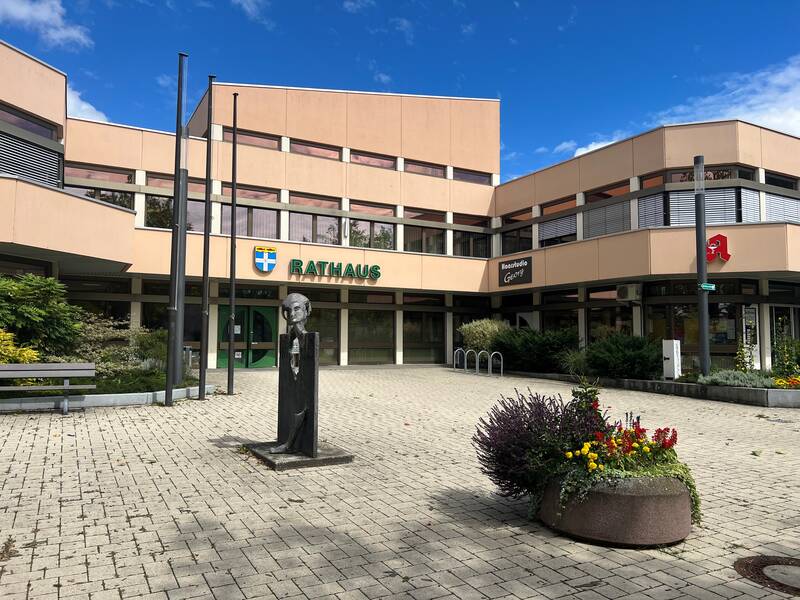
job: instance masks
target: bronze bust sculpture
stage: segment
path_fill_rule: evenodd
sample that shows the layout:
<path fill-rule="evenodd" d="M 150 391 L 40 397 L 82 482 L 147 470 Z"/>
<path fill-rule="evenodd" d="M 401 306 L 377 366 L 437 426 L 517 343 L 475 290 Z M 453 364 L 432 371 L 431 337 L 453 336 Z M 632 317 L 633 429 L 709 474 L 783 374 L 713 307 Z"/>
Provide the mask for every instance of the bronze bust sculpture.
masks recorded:
<path fill-rule="evenodd" d="M 299 347 L 299 343 L 306 334 L 306 323 L 311 314 L 311 305 L 308 298 L 298 293 L 291 293 L 282 301 L 281 306 L 282 314 L 287 324 L 287 328 L 286 333 L 289 338 L 291 357 L 291 367 L 295 378 L 299 371 L 300 365 L 299 356 L 300 352 Z"/>

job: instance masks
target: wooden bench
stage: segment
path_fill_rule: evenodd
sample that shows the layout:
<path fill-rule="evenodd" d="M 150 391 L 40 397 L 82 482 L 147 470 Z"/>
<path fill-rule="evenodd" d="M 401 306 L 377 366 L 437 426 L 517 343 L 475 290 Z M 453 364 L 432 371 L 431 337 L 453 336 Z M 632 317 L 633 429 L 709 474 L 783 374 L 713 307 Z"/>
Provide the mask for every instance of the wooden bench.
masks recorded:
<path fill-rule="evenodd" d="M 60 390 L 66 392 L 61 403 L 62 414 L 68 414 L 69 406 L 69 392 L 73 390 L 87 390 L 96 388 L 95 384 L 88 384 L 70 385 L 70 378 L 95 377 L 95 363 L 34 363 L 32 364 L 8 364 L 0 365 L 0 380 L 37 378 L 62 379 L 64 385 L 22 385 L 0 386 L 0 392 L 13 391 L 18 392 Z"/>

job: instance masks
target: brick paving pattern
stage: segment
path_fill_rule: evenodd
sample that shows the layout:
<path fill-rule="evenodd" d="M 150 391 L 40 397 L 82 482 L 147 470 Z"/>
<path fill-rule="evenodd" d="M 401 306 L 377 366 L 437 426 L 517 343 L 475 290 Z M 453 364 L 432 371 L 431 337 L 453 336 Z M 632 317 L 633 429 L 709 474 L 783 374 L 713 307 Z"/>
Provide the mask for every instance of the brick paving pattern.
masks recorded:
<path fill-rule="evenodd" d="M 800 410 L 759 408 L 605 389 L 601 398 L 616 416 L 635 409 L 648 427 L 667 425 L 679 427 L 679 455 L 693 467 L 704 502 L 704 523 L 683 544 L 660 550 L 620 550 L 581 544 L 559 536 L 528 518 L 526 501 L 499 499 L 478 467 L 470 441 L 476 422 L 502 393 L 512 394 L 515 387 L 568 395 L 568 384 L 518 378 L 491 379 L 431 368 L 322 370 L 320 437 L 356 453 L 354 465 L 276 473 L 238 449 L 245 443 L 274 437 L 277 372 L 239 372 L 236 396 L 182 402 L 172 408 L 148 407 L 89 409 L 63 417 L 54 413 L 0 415 L 0 599 L 35 598 L 176 600 L 186 598 L 297 600 L 455 599 L 669 599 L 788 598 L 739 577 L 731 566 L 737 558 L 754 554 L 800 556 Z M 214 372 L 210 380 L 221 383 L 225 374 Z"/>

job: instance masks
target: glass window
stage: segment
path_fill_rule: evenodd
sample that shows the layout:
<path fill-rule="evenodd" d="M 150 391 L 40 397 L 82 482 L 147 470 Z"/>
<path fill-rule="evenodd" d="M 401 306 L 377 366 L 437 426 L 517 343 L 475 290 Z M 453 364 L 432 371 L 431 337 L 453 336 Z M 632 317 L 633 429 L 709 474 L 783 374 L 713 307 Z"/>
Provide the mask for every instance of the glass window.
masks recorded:
<path fill-rule="evenodd" d="M 444 306 L 445 303 L 444 296 L 440 294 L 403 294 L 403 304 L 415 305 Z"/>
<path fill-rule="evenodd" d="M 171 229 L 172 225 L 172 198 L 163 196 L 147 195 L 145 202 L 145 227 Z"/>
<path fill-rule="evenodd" d="M 585 196 L 586 203 L 590 203 L 595 202 L 609 198 L 620 196 L 630 192 L 630 186 L 628 182 L 620 183 L 598 190 L 586 193 Z"/>
<path fill-rule="evenodd" d="M 290 214 L 289 225 L 290 240 L 295 241 L 335 245 L 339 244 L 339 218 L 320 215 L 315 215 L 291 212 Z"/>
<path fill-rule="evenodd" d="M 102 278 L 81 278 L 70 276 L 60 278 L 61 282 L 66 285 L 69 292 L 113 293 L 119 294 L 123 293 L 127 294 L 131 293 L 131 279 Z"/>
<path fill-rule="evenodd" d="M 445 213 L 437 211 L 432 211 L 424 209 L 420 209 L 411 207 L 405 207 L 404 212 L 404 217 L 410 219 L 423 220 L 427 221 L 445 223 Z"/>
<path fill-rule="evenodd" d="M 315 242 L 323 244 L 336 245 L 340 243 L 339 234 L 339 218 L 319 215 L 314 215 L 315 225 L 315 233 L 316 237 Z"/>
<path fill-rule="evenodd" d="M 542 205 L 541 210 L 542 216 L 556 213 L 574 208 L 577 206 L 577 201 L 575 197 L 573 197 Z"/>
<path fill-rule="evenodd" d="M 617 306 L 601 307 L 593 307 L 589 309 L 589 341 L 590 343 L 606 337 L 613 333 L 621 333 L 625 335 L 632 335 L 633 330 L 632 326 L 633 322 L 632 309 L 632 305 L 622 304 Z"/>
<path fill-rule="evenodd" d="M 530 250 L 533 248 L 532 238 L 532 228 L 528 226 L 519 229 L 508 231 L 502 233 L 502 254 L 508 254 Z"/>
<path fill-rule="evenodd" d="M 564 309 L 560 310 L 547 310 L 541 311 L 541 325 L 543 331 L 547 331 L 572 330 L 578 333 L 578 313 L 577 309 Z"/>
<path fill-rule="evenodd" d="M 363 247 L 385 249 L 394 249 L 395 229 L 393 224 L 374 222 L 362 220 L 350 219 L 350 246 L 357 247 Z"/>
<path fill-rule="evenodd" d="M 721 180 L 730 179 L 734 177 L 736 173 L 736 167 L 724 166 L 722 167 L 706 167 L 705 174 L 705 179 L 710 181 L 713 180 Z M 671 172 L 669 176 L 669 181 L 675 183 L 694 182 L 694 169 L 683 170 Z"/>
<path fill-rule="evenodd" d="M 332 308 L 321 308 L 315 306 L 307 322 L 306 327 L 307 331 L 315 331 L 319 333 L 319 361 L 321 365 L 337 365 L 339 361 L 339 310 Z M 304 290 L 300 292 L 304 294 L 311 300 L 315 301 L 309 293 L 310 290 Z"/>
<path fill-rule="evenodd" d="M 341 204 L 338 198 L 290 193 L 290 203 L 299 205 L 312 206 L 327 208 L 339 209 Z"/>
<path fill-rule="evenodd" d="M 455 224 L 479 227 L 490 227 L 490 220 L 486 217 L 473 215 L 454 213 L 453 218 L 453 223 Z"/>
<path fill-rule="evenodd" d="M 542 293 L 542 304 L 547 305 L 570 303 L 578 303 L 578 289 L 567 289 L 565 290 L 559 290 Z"/>
<path fill-rule="evenodd" d="M 130 192 L 124 192 L 113 190 L 107 190 L 95 188 L 89 188 L 74 186 L 65 186 L 64 191 L 72 194 L 95 199 L 129 209 L 133 209 L 134 203 L 134 193 Z"/>
<path fill-rule="evenodd" d="M 200 232 L 204 231 L 205 202 L 187 200 L 187 231 L 193 231 Z"/>
<path fill-rule="evenodd" d="M 373 203 L 369 203 L 357 201 L 350 201 L 350 212 L 372 214 L 386 216 L 394 216 L 395 210 L 393 206 Z"/>
<path fill-rule="evenodd" d="M 352 150 L 351 149 L 350 160 L 352 163 L 376 167 L 388 169 L 396 169 L 396 160 L 394 157 Z"/>
<path fill-rule="evenodd" d="M 404 250 L 410 252 L 419 252 L 433 254 L 445 254 L 445 230 L 440 229 L 405 225 L 404 230 Z"/>
<path fill-rule="evenodd" d="M 453 168 L 453 179 L 456 180 L 485 185 L 492 185 L 492 175 L 489 173 L 475 171 L 457 168 Z"/>
<path fill-rule="evenodd" d="M 646 189 L 660 186 L 664 185 L 665 179 L 663 174 L 659 173 L 660 174 L 649 175 L 645 177 L 642 177 L 640 181 L 642 189 Z"/>
<path fill-rule="evenodd" d="M 359 304 L 393 304 L 395 301 L 394 293 L 390 292 L 375 292 L 356 290 L 351 290 L 349 296 L 349 302 Z"/>
<path fill-rule="evenodd" d="M 444 351 L 444 313 L 438 312 L 403 311 L 403 362 L 410 364 L 437 364 L 445 362 Z"/>
<path fill-rule="evenodd" d="M 404 161 L 404 171 L 412 173 L 436 177 L 442 178 L 446 178 L 446 170 L 445 166 L 417 161 L 407 160 Z"/>
<path fill-rule="evenodd" d="M 250 286 L 242 285 L 237 283 L 235 290 L 236 298 L 261 299 L 277 299 L 279 290 L 277 287 L 257 286 Z M 220 283 L 218 297 L 223 298 L 228 298 L 230 294 L 230 289 L 228 284 Z"/>
<path fill-rule="evenodd" d="M 504 215 L 501 217 L 503 225 L 521 222 L 531 221 L 532 217 L 532 211 L 529 209 L 522 209 L 524 210 L 517 211 Z"/>
<path fill-rule="evenodd" d="M 291 140 L 290 145 L 290 151 L 294 153 L 323 158 L 337 160 L 341 160 L 341 149 L 336 147 L 308 142 Z"/>
<path fill-rule="evenodd" d="M 134 173 L 131 171 L 106 169 L 101 167 L 92 167 L 73 164 L 64 164 L 64 176 L 85 179 L 89 179 L 119 183 L 134 184 Z"/>
<path fill-rule="evenodd" d="M 147 177 L 147 185 L 153 187 L 157 187 L 172 190 L 174 190 L 174 178 L 170 175 L 148 174 Z M 187 191 L 190 192 L 205 193 L 205 180 L 194 178 L 189 178 L 187 185 Z"/>
<path fill-rule="evenodd" d="M 563 236 L 551 237 L 546 239 L 540 240 L 541 247 L 547 247 L 575 241 L 577 240 L 577 234 L 568 234 Z"/>
<path fill-rule="evenodd" d="M 278 211 L 274 210 L 239 206 L 237 204 L 237 217 L 236 221 L 237 235 L 259 238 L 278 239 Z M 230 235 L 231 231 L 231 205 L 222 204 L 222 212 L 221 233 Z"/>
<path fill-rule="evenodd" d="M 324 288 L 288 288 L 288 293 L 299 293 L 304 295 L 312 302 L 339 302 L 339 290 Z"/>
<path fill-rule="evenodd" d="M 237 184 L 237 199 L 245 199 L 262 200 L 272 202 L 279 202 L 279 194 L 277 191 L 265 188 L 261 188 L 252 186 L 244 186 Z M 231 197 L 232 193 L 232 186 L 228 183 L 224 183 L 222 190 L 223 196 Z"/>
<path fill-rule="evenodd" d="M 358 310 L 350 309 L 348 323 L 348 360 L 350 364 L 390 364 L 395 362 L 395 347 L 394 334 L 395 312 L 390 310 Z"/>
<path fill-rule="evenodd" d="M 453 254 L 457 256 L 487 258 L 490 256 L 490 235 L 479 233 L 454 230 L 453 235 Z"/>
<path fill-rule="evenodd" d="M 249 131 L 237 130 L 237 144 L 251 145 L 276 150 L 280 150 L 280 136 L 276 136 Z M 223 140 L 229 142 L 233 142 L 233 130 L 227 127 L 223 129 Z"/>
<path fill-rule="evenodd" d="M 46 138 L 52 140 L 56 140 L 56 127 L 32 116 L 25 115 L 21 112 L 6 106 L 0 104 L 0 121 L 4 122 L 29 132 Z"/>
<path fill-rule="evenodd" d="M 237 204 L 236 213 L 236 230 L 237 236 L 241 235 L 245 236 L 249 235 L 248 226 L 248 207 L 238 206 Z M 229 235 L 231 234 L 231 218 L 232 206 L 227 204 L 222 204 L 221 225 L 221 233 Z"/>
<path fill-rule="evenodd" d="M 771 185 L 793 190 L 797 190 L 797 179 L 795 178 L 785 176 L 770 172 L 765 172 L 765 184 Z"/>

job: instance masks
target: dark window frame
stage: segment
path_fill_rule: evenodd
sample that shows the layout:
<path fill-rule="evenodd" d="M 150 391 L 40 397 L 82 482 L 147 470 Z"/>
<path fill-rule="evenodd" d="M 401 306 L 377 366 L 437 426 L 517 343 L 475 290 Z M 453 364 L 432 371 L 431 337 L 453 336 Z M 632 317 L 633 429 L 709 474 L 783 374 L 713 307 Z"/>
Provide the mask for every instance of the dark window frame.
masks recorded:
<path fill-rule="evenodd" d="M 492 185 L 492 174 L 484 172 L 468 169 L 453 167 L 453 180 L 477 184 L 478 185 Z"/>

